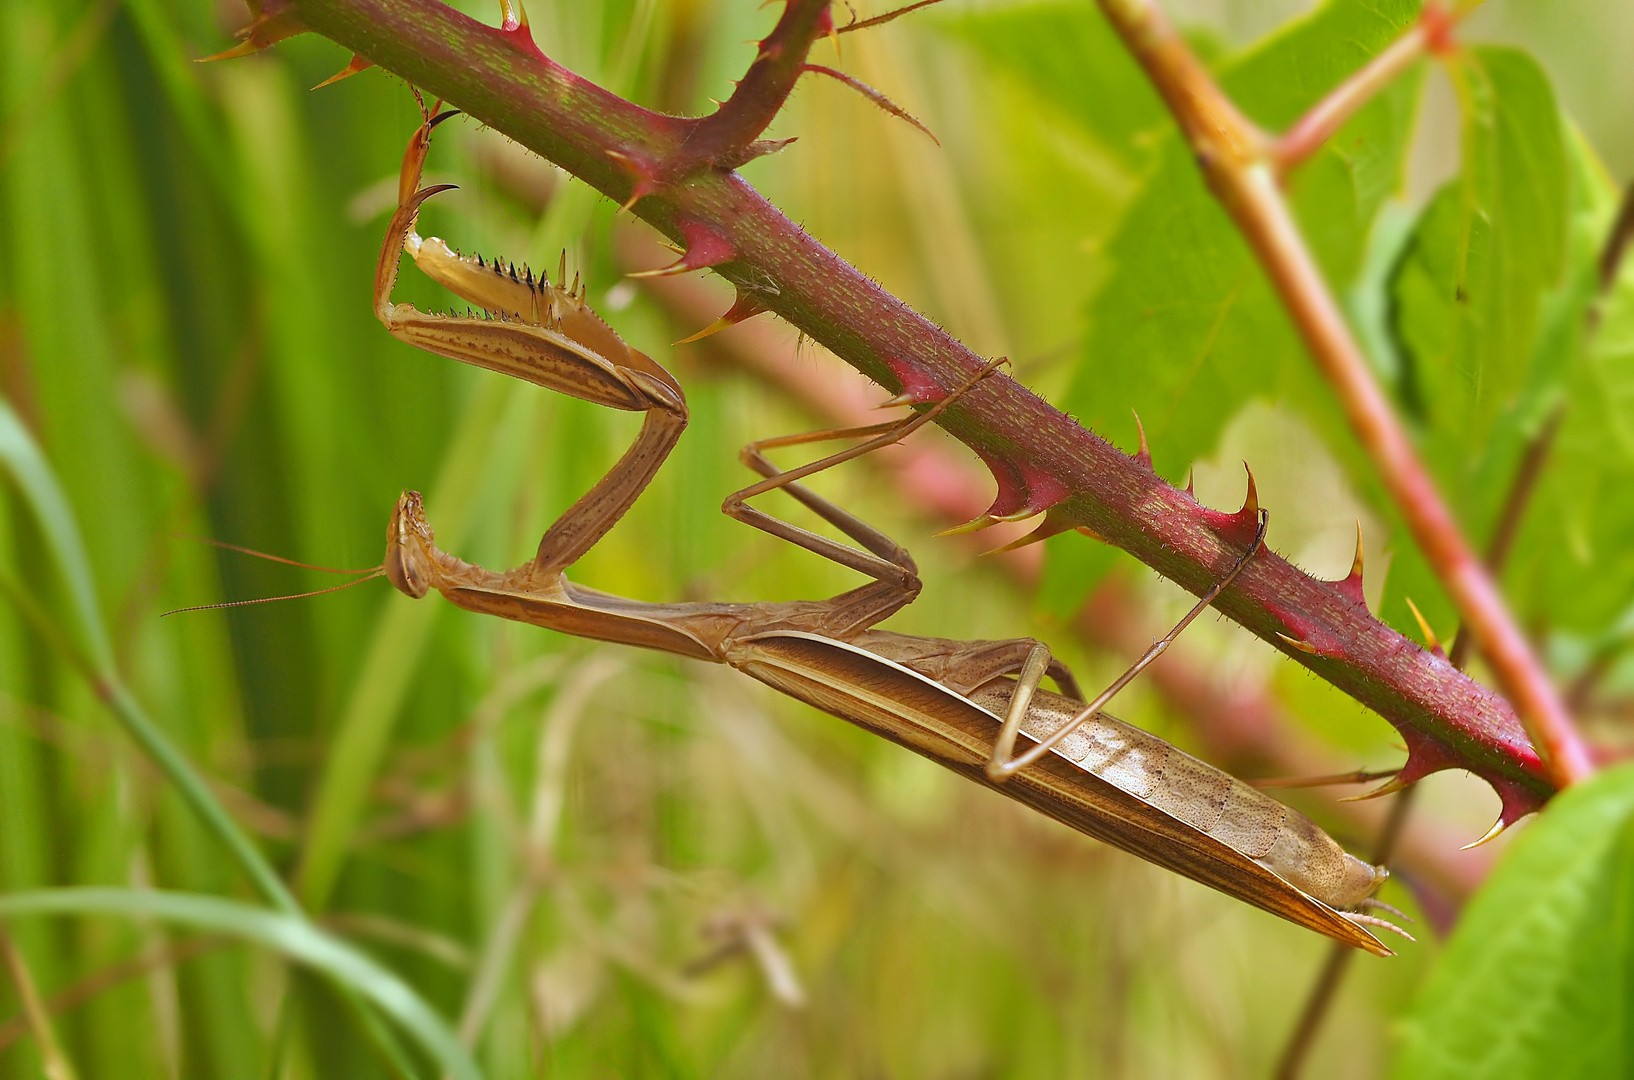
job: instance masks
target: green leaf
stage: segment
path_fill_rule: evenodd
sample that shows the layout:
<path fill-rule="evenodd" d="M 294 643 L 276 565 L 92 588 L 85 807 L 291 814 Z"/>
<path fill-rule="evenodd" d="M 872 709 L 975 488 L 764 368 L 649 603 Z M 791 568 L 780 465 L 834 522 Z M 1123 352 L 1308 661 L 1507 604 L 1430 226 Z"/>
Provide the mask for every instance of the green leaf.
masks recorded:
<path fill-rule="evenodd" d="M 1499 414 L 1515 407 L 1526 376 L 1544 295 L 1561 277 L 1567 229 L 1568 171 L 1558 112 L 1548 81 L 1534 61 L 1513 49 L 1473 49 L 1452 67 L 1465 111 L 1464 171 L 1437 194 L 1424 213 L 1397 277 L 1398 330 L 1409 365 L 1403 400 L 1423 421 L 1428 432 L 1427 447 L 1448 481 L 1475 462 Z"/>
<path fill-rule="evenodd" d="M 1038 101 L 1081 129 L 1126 164 L 1142 163 L 1149 156 L 1140 138 L 1169 123 L 1162 101 L 1100 12 L 1089 5 L 1042 4 L 990 11 L 940 22 L 943 29 L 968 44 L 992 66 L 1034 91 Z"/>
<path fill-rule="evenodd" d="M 148 890 L 108 888 L 66 888 L 21 892 L 0 896 L 0 917 L 31 915 L 97 914 L 136 919 L 156 919 L 231 935 L 273 950 L 330 977 L 337 985 L 350 989 L 398 1023 L 449 1076 L 479 1080 L 482 1073 L 446 1022 L 397 976 L 351 946 L 300 917 L 277 914 L 247 904 L 204 895 Z"/>
<path fill-rule="evenodd" d="M 1611 213 L 1609 186 L 1601 193 L 1607 197 L 1587 228 L 1575 304 L 1561 304 L 1560 320 L 1570 319 L 1553 348 L 1565 354 L 1553 379 L 1554 394 L 1544 400 L 1552 410 L 1563 396 L 1561 422 L 1546 472 L 1519 538 L 1506 591 L 1528 622 L 1580 634 L 1599 635 L 1622 617 L 1634 598 L 1634 551 L 1627 539 L 1634 534 L 1634 392 L 1634 276 L 1625 273 L 1603 297 L 1598 297 L 1595 256 Z M 1597 300 L 1601 317 L 1593 334 L 1584 333 L 1585 308 Z"/>
<path fill-rule="evenodd" d="M 1402 367 L 1395 389 L 1398 406 L 1418 424 L 1420 453 L 1472 537 L 1489 536 L 1522 454 L 1572 365 L 1585 300 L 1581 271 L 1593 256 L 1594 241 L 1582 246 L 1573 262 L 1580 273 L 1565 275 L 1573 200 L 1593 202 L 1582 182 L 1575 182 L 1555 98 L 1545 76 L 1531 59 L 1513 49 L 1470 49 L 1450 68 L 1463 110 L 1463 171 L 1435 194 L 1420 216 L 1389 289 L 1395 312 L 1393 330 Z M 1410 594 L 1436 626 L 1451 626 L 1455 615 L 1417 549 L 1409 549 L 1392 569 L 1383 614 L 1399 625 L 1411 625 L 1402 597 Z"/>
<path fill-rule="evenodd" d="M 1269 282 L 1231 220 L 1205 187 L 1189 149 L 1171 132 L 1159 149 L 1152 174 L 1107 248 L 1114 275 L 1089 305 L 1090 328 L 1082 361 L 1064 406 L 1108 438 L 1131 433 L 1130 408 L 1137 410 L 1148 432 L 1158 472 L 1178 482 L 1195 460 L 1213 450 L 1224 427 L 1249 399 L 1290 394 L 1325 411 L 1318 428 L 1325 428 L 1334 410 Z M 1357 115 L 1293 180 L 1293 208 L 1331 285 L 1341 290 L 1361 271 L 1371 219 L 1400 176 L 1418 90 L 1416 76 L 1399 80 Z M 1227 68 L 1221 84 L 1254 120 L 1271 125 L 1285 125 L 1398 36 L 1416 15 L 1417 5 L 1404 1 L 1374 5 L 1335 0 Z M 1077 582 L 1078 594 L 1092 582 Z"/>
<path fill-rule="evenodd" d="M 93 664 L 101 670 L 112 670 L 113 653 L 97 601 L 96 591 L 84 545 L 73 512 L 44 457 L 11 406 L 0 397 L 0 468 L 17 485 L 45 540 L 45 546 L 68 593 L 75 623 L 75 636 Z"/>
<path fill-rule="evenodd" d="M 1607 771 L 1557 797 L 1506 853 L 1497 870 L 1464 913 L 1443 956 L 1412 1007 L 1394 1075 L 1405 1080 L 1458 1077 L 1550 1078 L 1627 1076 L 1633 1062 L 1630 972 L 1634 972 L 1634 766 Z"/>

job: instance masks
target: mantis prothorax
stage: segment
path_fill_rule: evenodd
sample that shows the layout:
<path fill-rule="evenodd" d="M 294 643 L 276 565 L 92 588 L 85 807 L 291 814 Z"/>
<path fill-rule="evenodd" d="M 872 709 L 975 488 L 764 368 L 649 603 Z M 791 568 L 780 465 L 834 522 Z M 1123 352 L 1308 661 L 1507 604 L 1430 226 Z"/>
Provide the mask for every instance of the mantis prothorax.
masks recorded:
<path fill-rule="evenodd" d="M 417 209 L 437 188 L 418 187 L 431 130 L 443 117 L 428 114 L 405 154 L 397 207 L 376 272 L 376 312 L 393 334 L 422 348 L 612 407 L 648 412 L 632 449 L 547 531 L 534 560 L 503 574 L 484 569 L 437 549 L 418 492 L 404 492 L 390 522 L 384 572 L 397 588 L 416 599 L 434 589 L 460 607 L 584 637 L 641 646 L 732 666 L 775 689 L 892 740 L 1080 831 L 1304 926 L 1382 956 L 1390 953 L 1362 924 L 1390 925 L 1359 911 L 1387 874 L 1350 855 L 1306 817 L 1148 733 L 1095 711 L 1171 641 L 1173 632 L 1097 700 L 1086 705 L 1067 669 L 1035 640 L 955 641 L 871 629 L 915 598 L 921 586 L 911 555 L 885 535 L 796 481 L 905 437 L 979 385 L 997 366 L 991 363 L 938 403 L 905 421 L 768 440 L 746 446 L 742 459 L 765 478 L 726 499 L 726 514 L 870 576 L 872 582 L 827 600 L 777 603 L 646 603 L 575 585 L 562 572 L 610 529 L 645 488 L 686 425 L 682 389 L 662 367 L 627 345 L 584 304 L 583 293 L 453 251 L 414 232 Z M 389 300 L 400 250 L 408 250 L 426 273 L 487 313 L 481 316 L 428 315 Z M 770 516 L 745 502 L 772 489 L 783 489 L 860 546 L 855 548 Z M 794 470 L 779 471 L 762 454 L 769 447 L 867 435 L 870 440 Z M 1174 633 L 1204 609 L 1257 552 L 1263 537 L 1261 533 Z M 1009 758 L 1018 735 L 1034 744 L 1016 759 Z M 1064 693 L 1038 688 L 1047 673 Z"/>

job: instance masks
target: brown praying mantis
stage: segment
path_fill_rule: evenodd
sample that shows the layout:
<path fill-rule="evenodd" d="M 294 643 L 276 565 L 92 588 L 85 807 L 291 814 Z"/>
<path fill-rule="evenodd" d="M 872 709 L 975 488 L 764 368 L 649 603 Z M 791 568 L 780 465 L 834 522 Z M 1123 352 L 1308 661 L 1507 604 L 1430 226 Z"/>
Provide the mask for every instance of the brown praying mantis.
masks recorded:
<path fill-rule="evenodd" d="M 687 425 L 682 388 L 663 367 L 628 345 L 590 309 L 577 279 L 568 287 L 480 256 L 464 256 L 414 230 L 420 204 L 444 187 L 419 187 L 433 128 L 452 114 L 427 111 L 403 158 L 399 202 L 383 243 L 375 279 L 375 312 L 392 334 L 418 347 L 603 405 L 647 414 L 634 444 L 603 478 L 546 530 L 534 559 L 508 572 L 491 572 L 438 549 L 418 492 L 404 492 L 390 522 L 384 571 L 396 588 L 417 599 L 434 589 L 460 607 L 567 633 L 726 664 L 782 692 L 891 740 L 1091 836 L 1320 933 L 1381 956 L 1391 952 L 1362 925 L 1395 926 L 1360 911 L 1388 873 L 1350 855 L 1305 816 L 1158 738 L 1097 711 L 1224 590 L 1260 548 L 1266 525 L 1188 616 L 1109 689 L 1087 704 L 1066 667 L 1035 640 L 958 641 L 880 631 L 872 627 L 912 601 L 922 587 L 911 555 L 887 536 L 797 482 L 805 477 L 906 437 L 994 372 L 997 362 L 908 420 L 766 440 L 745 447 L 742 460 L 764 478 L 725 499 L 725 514 L 869 576 L 871 582 L 824 601 L 650 603 L 575 585 L 563 573 L 610 529 L 647 486 Z M 429 314 L 390 300 L 402 250 L 429 276 L 483 311 L 480 315 Z M 776 489 L 785 491 L 860 547 L 824 537 L 747 505 L 747 500 Z M 769 448 L 849 437 L 869 440 L 793 470 L 780 471 L 763 454 Z M 1048 674 L 1062 693 L 1039 688 Z M 1032 745 L 1011 757 L 1021 735 Z"/>

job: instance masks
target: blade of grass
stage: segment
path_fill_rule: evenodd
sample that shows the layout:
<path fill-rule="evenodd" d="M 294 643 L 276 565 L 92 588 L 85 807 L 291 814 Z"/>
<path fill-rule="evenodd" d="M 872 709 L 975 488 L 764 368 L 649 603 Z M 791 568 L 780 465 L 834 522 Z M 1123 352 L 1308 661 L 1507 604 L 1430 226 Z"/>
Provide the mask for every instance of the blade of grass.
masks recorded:
<path fill-rule="evenodd" d="M 75 622 L 74 633 L 67 634 L 9 578 L 3 587 L 35 626 L 87 680 L 119 722 L 180 791 L 186 801 L 233 856 L 265 900 L 287 913 L 300 913 L 299 904 L 269 862 L 213 795 L 205 781 L 125 686 L 115 666 L 110 641 L 101 613 L 82 538 L 70 507 L 48 464 L 14 411 L 0 399 L 0 466 L 13 480 L 37 522 L 57 572 L 67 590 Z"/>
<path fill-rule="evenodd" d="M 111 915 L 132 918 L 150 918 L 229 935 L 261 945 L 328 976 L 398 1023 L 439 1066 L 451 1076 L 479 1080 L 482 1075 L 447 1023 L 393 972 L 299 916 L 274 913 L 245 903 L 196 894 L 117 888 L 65 888 L 27 891 L 0 897 L 0 917 L 31 915 Z"/>
<path fill-rule="evenodd" d="M 307 820 L 306 838 L 297 877 L 297 891 L 311 910 L 321 909 L 331 895 L 397 716 L 442 605 L 418 603 L 394 592 L 379 618 L 348 704 L 336 727 Z M 485 379 L 467 404 L 430 497 L 443 541 L 457 548 L 468 523 L 496 428 L 517 384 L 512 380 Z"/>
<path fill-rule="evenodd" d="M 76 1080 L 77 1074 L 58 1042 L 46 1011 L 40 999 L 31 974 L 19 950 L 7 934 L 0 932 L 0 951 L 22 1004 L 26 1025 L 34 1038 L 46 1080 Z"/>
<path fill-rule="evenodd" d="M 124 684 L 114 664 L 81 537 L 69 505 L 48 464 L 16 414 L 4 400 L 0 398 L 0 467 L 12 478 L 37 521 L 57 569 L 73 599 L 80 641 L 74 640 L 10 574 L 0 573 L 0 588 L 41 636 L 87 679 L 97 695 L 149 757 L 180 790 L 185 800 L 233 856 L 264 898 L 290 918 L 309 926 L 303 909 L 272 866 L 216 798 L 205 781 Z M 406 1066 L 395 1036 L 359 1003 L 359 1021 L 382 1054 L 407 1075 L 414 1075 Z M 351 997 L 356 990 L 341 982 L 342 995 Z"/>

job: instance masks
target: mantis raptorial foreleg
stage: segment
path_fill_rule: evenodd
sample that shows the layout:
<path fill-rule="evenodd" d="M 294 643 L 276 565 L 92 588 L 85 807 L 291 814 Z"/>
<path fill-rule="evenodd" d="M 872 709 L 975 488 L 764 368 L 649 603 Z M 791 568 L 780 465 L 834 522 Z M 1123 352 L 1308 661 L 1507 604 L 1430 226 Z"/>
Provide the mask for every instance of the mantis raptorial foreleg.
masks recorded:
<path fill-rule="evenodd" d="M 647 413 L 635 442 L 613 469 L 543 536 L 533 566 L 546 577 L 573 564 L 615 524 L 661 466 L 686 426 L 688 414 L 683 391 L 667 370 L 623 341 L 589 306 L 576 276 L 572 286 L 508 263 L 457 254 L 438 238 L 420 238 L 414 226 L 423 201 L 449 186 L 419 187 L 433 129 L 455 112 L 434 115 L 420 101 L 424 120 L 406 149 L 400 174 L 399 203 L 385 236 L 375 275 L 374 306 L 377 317 L 395 337 L 417 347 L 616 409 Z M 480 315 L 425 313 L 390 300 L 402 251 L 412 255 L 423 272 L 483 311 Z"/>
<path fill-rule="evenodd" d="M 879 734 L 1086 833 L 1340 941 L 1384 955 L 1389 952 L 1358 924 L 1375 920 L 1354 912 L 1386 875 L 1353 857 L 1302 815 L 1145 732 L 1086 707 L 1069 673 L 1034 640 L 954 641 L 870 629 L 916 596 L 921 586 L 911 556 L 890 538 L 798 483 L 806 476 L 904 437 L 978 386 L 993 364 L 925 412 L 902 423 L 764 441 L 745 449 L 745 460 L 765 478 L 728 498 L 724 509 L 735 518 L 871 576 L 874 580 L 829 600 L 779 603 L 646 603 L 578 586 L 560 573 L 614 523 L 649 481 L 685 425 L 686 410 L 680 388 L 660 366 L 627 346 L 585 306 L 582 295 L 462 257 L 413 233 L 415 211 L 433 189 L 419 189 L 420 170 L 435 117 L 428 115 L 405 156 L 402 192 L 377 272 L 376 309 L 388 329 L 409 343 L 612 407 L 648 412 L 641 436 L 622 461 L 545 533 L 537 559 L 506 573 L 490 572 L 438 549 L 417 493 L 405 492 L 391 520 L 385 566 L 393 585 L 417 598 L 434 588 L 460 607 L 581 636 L 640 646 L 729 665 L 789 695 Z M 429 316 L 388 301 L 399 247 L 407 247 L 429 274 L 498 317 Z M 783 488 L 859 545 L 854 549 L 746 506 L 745 500 L 777 488 Z M 848 434 L 874 436 L 863 444 L 786 473 L 770 465 L 762 450 Z M 1040 744 L 1010 762 L 1015 739 L 1022 734 Z M 1037 689 L 1047 672 L 1070 697 Z M 1218 588 L 1223 588 L 1260 547 L 1258 539 Z M 1105 698 L 1150 661 L 1144 658 Z"/>

